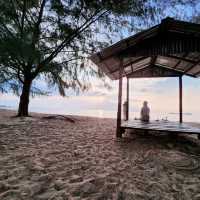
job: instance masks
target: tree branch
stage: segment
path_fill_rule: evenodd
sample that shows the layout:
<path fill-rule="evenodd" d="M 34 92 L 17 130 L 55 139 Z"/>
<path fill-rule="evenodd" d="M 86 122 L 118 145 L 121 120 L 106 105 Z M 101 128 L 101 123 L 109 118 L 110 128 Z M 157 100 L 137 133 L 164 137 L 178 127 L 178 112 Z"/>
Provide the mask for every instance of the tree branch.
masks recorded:
<path fill-rule="evenodd" d="M 35 28 L 33 33 L 32 44 L 31 44 L 33 52 L 35 51 L 35 45 L 37 42 L 39 38 L 40 30 L 40 25 L 42 21 L 42 18 L 44 9 L 46 2 L 46 0 L 43 0 L 41 4 L 41 5 L 40 9 L 37 23 L 35 24 Z M 28 66 L 31 66 L 33 61 L 33 56 L 31 55 L 29 60 L 28 62 Z"/>
<path fill-rule="evenodd" d="M 12 0 L 11 0 L 13 7 L 14 12 L 15 12 L 16 19 L 17 20 L 13 19 L 18 26 L 21 31 L 21 27 L 19 19 L 19 14 L 18 16 L 16 9 L 17 11 L 15 4 L 16 3 Z"/>
<path fill-rule="evenodd" d="M 21 39 L 23 37 L 24 25 L 24 21 L 26 13 L 27 5 L 27 0 L 23 0 L 23 7 L 22 12 L 21 25 Z"/>
<path fill-rule="evenodd" d="M 0 26 L 4 26 L 3 27 L 8 33 L 8 34 L 14 38 L 15 38 L 14 34 L 10 31 L 6 25 L 1 21 L 1 25 Z"/>
<path fill-rule="evenodd" d="M 68 44 L 76 37 L 81 33 L 87 29 L 90 25 L 96 21 L 101 17 L 110 11 L 108 9 L 100 14 L 99 13 L 103 10 L 98 10 L 95 14 L 90 17 L 83 25 L 79 27 L 66 39 L 56 48 L 54 52 L 51 53 L 51 55 L 41 62 L 36 69 L 34 73 L 34 76 L 37 76 L 38 72 L 39 72 L 41 67 L 45 65 L 47 63 L 54 59 L 63 48 Z"/>
<path fill-rule="evenodd" d="M 43 0 L 41 4 L 41 5 L 40 9 L 37 23 L 35 24 L 35 28 L 33 36 L 33 42 L 32 42 L 34 45 L 39 38 L 40 29 L 40 25 L 42 21 L 43 13 L 46 2 L 46 0 Z"/>
<path fill-rule="evenodd" d="M 20 68 L 18 68 L 17 72 L 17 76 L 20 82 L 24 84 L 24 79 L 23 81 L 20 75 Z"/>

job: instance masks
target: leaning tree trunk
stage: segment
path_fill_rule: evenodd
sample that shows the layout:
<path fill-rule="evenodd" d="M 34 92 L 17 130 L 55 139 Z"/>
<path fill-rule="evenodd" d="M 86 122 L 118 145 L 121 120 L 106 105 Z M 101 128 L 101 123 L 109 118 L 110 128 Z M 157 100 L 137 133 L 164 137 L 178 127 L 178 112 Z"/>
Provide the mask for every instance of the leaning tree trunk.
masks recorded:
<path fill-rule="evenodd" d="M 19 116 L 23 117 L 28 116 L 28 112 L 29 98 L 31 85 L 32 81 L 30 80 L 25 80 L 23 86 L 22 92 L 20 98 L 19 106 L 18 111 L 18 116 Z"/>

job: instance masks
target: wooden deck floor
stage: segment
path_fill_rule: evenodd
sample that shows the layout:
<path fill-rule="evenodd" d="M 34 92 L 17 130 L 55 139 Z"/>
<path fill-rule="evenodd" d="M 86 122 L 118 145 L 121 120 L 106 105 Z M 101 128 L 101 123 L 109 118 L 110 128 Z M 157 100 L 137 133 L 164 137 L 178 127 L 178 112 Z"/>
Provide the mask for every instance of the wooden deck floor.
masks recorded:
<path fill-rule="evenodd" d="M 158 131 L 172 132 L 179 133 L 183 133 L 198 134 L 199 136 L 200 132 L 200 128 L 196 127 L 193 126 L 187 123 L 183 123 L 167 121 L 150 121 L 149 123 L 143 122 L 139 120 L 132 120 L 127 121 L 123 121 L 121 124 L 121 127 L 127 129 L 136 129 L 141 130 Z"/>

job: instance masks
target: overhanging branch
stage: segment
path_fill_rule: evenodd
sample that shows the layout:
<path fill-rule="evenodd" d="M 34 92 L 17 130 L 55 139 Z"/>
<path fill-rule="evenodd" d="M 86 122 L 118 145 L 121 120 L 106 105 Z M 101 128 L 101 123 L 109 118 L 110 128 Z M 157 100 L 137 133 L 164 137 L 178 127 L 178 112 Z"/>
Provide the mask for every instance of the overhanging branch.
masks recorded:
<path fill-rule="evenodd" d="M 90 25 L 96 21 L 101 17 L 110 11 L 108 10 L 107 10 L 101 13 L 102 10 L 98 10 L 95 14 L 90 17 L 85 23 L 74 31 L 74 33 L 73 33 L 58 46 L 55 51 L 39 64 L 35 72 L 35 76 L 39 72 L 41 67 L 45 65 L 47 63 L 54 59 L 60 52 L 64 48 L 65 48 L 67 44 L 71 43 L 75 37 L 76 37 L 86 30 Z"/>

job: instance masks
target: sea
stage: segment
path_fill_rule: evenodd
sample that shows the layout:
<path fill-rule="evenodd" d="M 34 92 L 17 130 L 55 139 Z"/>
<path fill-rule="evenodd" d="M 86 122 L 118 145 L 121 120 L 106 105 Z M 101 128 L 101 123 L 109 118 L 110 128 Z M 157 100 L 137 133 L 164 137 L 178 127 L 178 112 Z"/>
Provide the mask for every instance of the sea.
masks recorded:
<path fill-rule="evenodd" d="M 103 100 L 99 97 L 95 98 L 77 97 L 61 98 L 63 97 L 40 97 L 34 98 L 30 100 L 29 109 L 30 112 L 53 114 L 70 115 L 87 116 L 105 118 L 116 118 L 117 114 L 117 101 L 110 102 L 104 98 Z M 175 111 L 173 110 L 166 110 L 164 106 L 162 110 L 157 110 L 154 105 L 154 108 L 151 108 L 150 117 L 153 120 L 161 120 L 178 121 L 179 117 L 178 106 Z M 18 97 L 6 95 L 2 95 L 4 96 L 0 96 L 0 109 L 4 109 L 15 110 L 17 111 L 19 101 Z M 185 113 L 183 109 L 183 121 L 188 122 L 196 122 L 200 123 L 200 113 L 188 110 Z M 130 109 L 129 113 L 130 119 L 140 118 L 140 108 L 137 101 L 130 105 Z M 123 109 L 122 111 L 122 117 L 123 115 Z M 135 107 L 132 106 L 135 105 Z"/>

